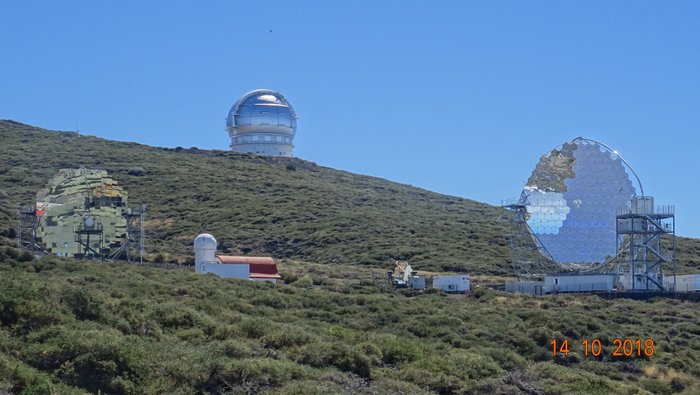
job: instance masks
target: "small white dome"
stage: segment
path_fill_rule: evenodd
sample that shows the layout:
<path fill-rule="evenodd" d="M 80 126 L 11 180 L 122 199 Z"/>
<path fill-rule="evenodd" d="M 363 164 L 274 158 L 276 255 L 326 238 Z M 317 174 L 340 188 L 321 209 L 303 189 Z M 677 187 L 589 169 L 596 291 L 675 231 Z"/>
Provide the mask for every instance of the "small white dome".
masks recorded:
<path fill-rule="evenodd" d="M 194 241 L 194 245 L 195 249 L 202 248 L 216 248 L 217 242 L 215 238 L 211 234 L 205 233 L 197 236 Z"/>

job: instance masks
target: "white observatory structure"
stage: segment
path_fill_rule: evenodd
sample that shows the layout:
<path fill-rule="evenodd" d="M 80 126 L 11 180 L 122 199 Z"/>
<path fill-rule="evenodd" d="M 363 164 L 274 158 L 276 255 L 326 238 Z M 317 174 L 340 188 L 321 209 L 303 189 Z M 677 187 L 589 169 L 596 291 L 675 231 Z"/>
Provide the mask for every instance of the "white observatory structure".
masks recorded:
<path fill-rule="evenodd" d="M 276 156 L 293 157 L 293 141 L 296 131 L 296 114 L 290 103 L 280 93 L 265 89 L 257 89 L 244 94 L 233 106 L 229 112 L 226 122 L 226 129 L 231 139 L 230 147 L 234 151 Z"/>
<path fill-rule="evenodd" d="M 204 233 L 196 237 L 194 241 L 195 261 L 195 272 L 206 272 L 207 265 L 218 264 L 219 262 L 216 256 L 217 242 L 215 238 L 210 234 Z"/>
<path fill-rule="evenodd" d="M 278 271 L 274 258 L 266 257 L 230 256 L 216 255 L 217 241 L 211 234 L 204 233 L 197 236 L 194 241 L 195 261 L 195 272 L 204 274 L 211 273 L 223 278 L 235 278 L 253 281 L 261 281 L 275 283 L 282 278 Z"/>

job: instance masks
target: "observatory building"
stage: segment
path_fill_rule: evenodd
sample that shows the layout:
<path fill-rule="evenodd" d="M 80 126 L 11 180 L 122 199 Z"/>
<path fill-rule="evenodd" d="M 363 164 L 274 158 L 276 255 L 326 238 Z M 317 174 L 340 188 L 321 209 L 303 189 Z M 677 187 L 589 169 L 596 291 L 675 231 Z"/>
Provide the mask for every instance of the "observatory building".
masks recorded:
<path fill-rule="evenodd" d="M 673 264 L 675 240 L 675 216 L 673 206 L 654 206 L 653 196 L 645 195 L 640 179 L 630 165 L 615 150 L 596 140 L 578 137 L 552 150 L 540 158 L 518 200 L 503 206 L 512 212 L 510 239 L 513 267 L 518 277 L 545 277 L 544 284 L 525 283 L 516 285 L 534 293 L 607 291 L 614 288 L 635 291 L 665 291 L 674 287 L 665 286 L 665 268 Z M 534 245 L 540 253 L 534 255 L 530 249 Z"/>
<path fill-rule="evenodd" d="M 195 273 L 211 273 L 223 278 L 235 278 L 253 281 L 261 281 L 275 283 L 282 278 L 279 274 L 274 258 L 266 257 L 226 256 L 216 254 L 217 242 L 215 238 L 209 234 L 205 233 L 197 236 L 194 241 L 195 261 Z"/>
<path fill-rule="evenodd" d="M 536 273 L 541 274 L 559 271 L 590 271 L 601 267 L 616 257 L 619 251 L 616 239 L 616 214 L 621 207 L 628 207 L 637 190 L 634 180 L 642 193 L 641 183 L 631 167 L 612 149 L 600 142 L 580 137 L 555 148 L 541 157 L 523 189 L 519 199 L 512 204 L 504 205 L 512 211 L 510 240 L 514 269 L 519 277 L 529 277 Z M 534 242 L 540 254 L 532 254 L 530 248 Z"/>
<path fill-rule="evenodd" d="M 36 233 L 38 240 L 44 244 L 48 253 L 70 257 L 99 257 L 106 251 L 121 246 L 127 239 L 127 220 L 125 216 L 127 209 L 127 193 L 105 170 L 81 169 L 61 169 L 57 175 L 49 181 L 47 188 L 38 192 L 35 213 L 37 226 Z"/>
<path fill-rule="evenodd" d="M 615 151 L 596 141 L 583 138 L 577 138 L 553 150 L 540 158 L 521 195 L 527 204 L 528 217 L 527 222 L 542 252 L 550 256 L 555 262 L 573 269 L 582 269 L 600 264 L 616 256 L 618 251 L 615 238 L 617 209 L 628 205 L 637 192 L 631 177 L 638 181 L 633 171 Z"/>
<path fill-rule="evenodd" d="M 296 131 L 296 114 L 290 103 L 280 93 L 264 89 L 257 89 L 244 94 L 233 106 L 227 115 L 226 128 L 231 139 L 230 147 L 234 151 L 276 156 L 293 157 L 293 141 Z"/>

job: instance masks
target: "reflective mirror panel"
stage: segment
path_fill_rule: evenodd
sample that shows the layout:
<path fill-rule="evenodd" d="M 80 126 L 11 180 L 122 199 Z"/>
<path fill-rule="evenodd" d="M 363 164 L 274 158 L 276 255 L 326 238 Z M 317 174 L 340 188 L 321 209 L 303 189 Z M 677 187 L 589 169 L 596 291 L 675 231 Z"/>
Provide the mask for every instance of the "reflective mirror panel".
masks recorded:
<path fill-rule="evenodd" d="M 523 198 L 527 201 L 528 223 L 533 235 L 544 255 L 550 255 L 559 265 L 591 264 L 605 262 L 608 258 L 616 255 L 616 214 L 619 207 L 629 204 L 635 190 L 624 163 L 619 156 L 597 143 L 587 140 L 577 139 L 542 156 L 523 191 Z"/>

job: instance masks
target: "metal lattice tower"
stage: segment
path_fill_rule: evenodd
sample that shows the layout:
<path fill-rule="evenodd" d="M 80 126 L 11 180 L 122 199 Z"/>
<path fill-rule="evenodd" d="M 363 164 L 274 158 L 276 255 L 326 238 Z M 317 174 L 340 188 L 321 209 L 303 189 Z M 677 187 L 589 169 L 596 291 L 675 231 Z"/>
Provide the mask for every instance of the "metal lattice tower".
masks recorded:
<path fill-rule="evenodd" d="M 88 211 L 83 217 L 80 225 L 75 231 L 75 242 L 78 243 L 78 254 L 75 255 L 76 258 L 93 259 L 104 260 L 104 231 L 101 222 Z"/>
<path fill-rule="evenodd" d="M 619 247 L 625 241 L 630 245 L 618 256 L 623 262 L 626 254 L 626 262 L 622 263 L 621 271 L 625 273 L 625 287 L 631 290 L 654 291 L 665 291 L 664 280 L 664 265 L 673 264 L 674 288 L 676 271 L 674 258 L 675 248 L 675 211 L 673 206 L 658 206 L 655 211 L 653 196 L 637 196 L 632 199 L 630 207 L 625 207 L 619 210 L 617 217 L 617 243 Z"/>
<path fill-rule="evenodd" d="M 125 256 L 128 263 L 133 263 L 137 261 L 142 264 L 145 250 L 145 234 L 144 225 L 146 209 L 146 205 L 142 205 L 136 209 L 129 209 L 123 214 L 127 221 L 127 235 L 125 243 L 121 247 L 110 254 L 109 259 L 115 259 Z"/>
<path fill-rule="evenodd" d="M 17 234 L 17 247 L 21 250 L 26 249 L 35 253 L 42 254 L 46 253 L 45 249 L 41 246 L 37 237 L 37 229 L 40 219 L 36 214 L 36 209 L 32 206 L 19 206 L 18 210 L 19 228 Z"/>

